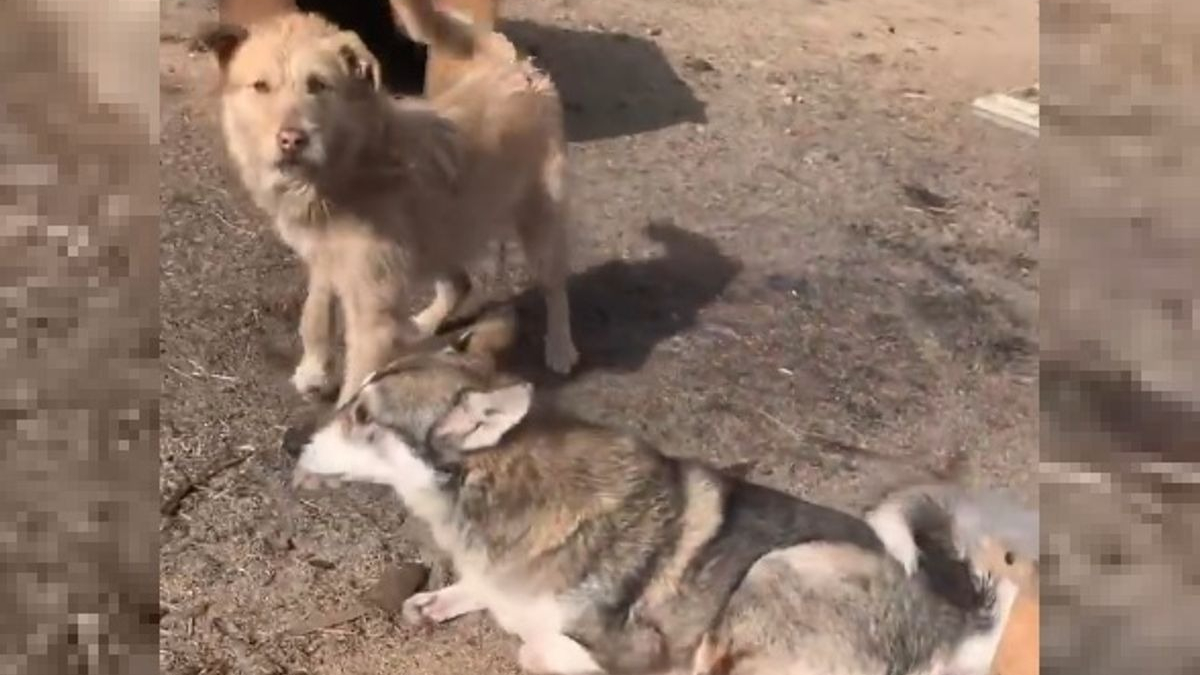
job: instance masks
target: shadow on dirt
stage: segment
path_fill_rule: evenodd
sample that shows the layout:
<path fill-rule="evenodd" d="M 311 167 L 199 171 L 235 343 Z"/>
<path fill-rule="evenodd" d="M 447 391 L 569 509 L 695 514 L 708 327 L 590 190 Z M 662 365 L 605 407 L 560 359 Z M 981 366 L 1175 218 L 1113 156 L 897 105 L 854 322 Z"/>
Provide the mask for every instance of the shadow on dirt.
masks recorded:
<path fill-rule="evenodd" d="M 664 247 L 663 255 L 652 259 L 636 261 L 612 260 L 577 274 L 570 281 L 569 290 L 572 307 L 573 333 L 582 358 L 572 378 L 593 370 L 637 371 L 642 367 L 656 345 L 693 327 L 700 310 L 717 299 L 742 269 L 741 263 L 723 254 L 711 239 L 688 231 L 674 224 L 657 222 L 646 226 L 646 237 Z M 531 289 L 521 293 L 514 301 L 519 315 L 521 334 L 508 367 L 537 383 L 552 386 L 561 379 L 550 376 L 542 364 L 543 347 L 541 333 L 545 325 L 545 312 L 541 292 Z"/>
<path fill-rule="evenodd" d="M 687 122 L 702 123 L 707 120 L 704 105 L 676 73 L 660 48 L 652 40 L 621 33 L 573 30 L 521 20 L 501 20 L 499 29 L 550 73 L 562 93 L 568 140 L 581 142 L 648 132 Z M 300 10 L 319 13 L 344 29 L 355 30 L 380 61 L 385 85 L 395 94 L 414 95 L 423 91 L 427 50 L 395 27 L 388 0 L 361 0 L 352 3 L 339 0 L 296 0 Z"/>
<path fill-rule="evenodd" d="M 511 300 L 517 311 L 520 335 L 499 366 L 545 389 L 554 389 L 593 370 L 632 372 L 641 369 L 656 345 L 695 326 L 700 310 L 716 300 L 741 271 L 743 264 L 723 254 L 713 240 L 669 223 L 655 222 L 645 227 L 648 238 L 664 248 L 662 256 L 640 261 L 612 260 L 573 276 L 569 284 L 574 337 L 582 359 L 569 379 L 549 373 L 543 362 L 545 315 L 542 292 L 532 287 Z M 330 413 L 328 402 L 297 407 L 280 444 L 294 458 L 322 418 Z M 444 325 L 440 332 L 452 331 L 471 322 L 500 301 L 477 297 L 478 303 Z"/>
<path fill-rule="evenodd" d="M 551 74 L 562 95 L 565 111 L 568 140 L 581 142 L 648 132 L 683 123 L 702 123 L 707 121 L 705 106 L 673 69 L 662 50 L 651 40 L 622 33 L 571 30 L 524 21 L 503 21 L 500 29 L 521 49 L 535 57 L 540 65 Z"/>
<path fill-rule="evenodd" d="M 879 233 L 890 229 L 871 224 L 860 224 L 852 227 L 852 235 L 923 271 L 922 278 L 906 287 L 905 294 L 913 316 L 923 322 L 945 348 L 966 359 L 977 361 L 993 371 L 1032 362 L 1037 351 L 1030 320 L 1021 313 L 1011 301 L 995 291 L 985 288 L 959 269 L 955 261 L 980 253 L 947 247 L 936 248 L 916 237 L 906 239 L 888 238 Z"/>

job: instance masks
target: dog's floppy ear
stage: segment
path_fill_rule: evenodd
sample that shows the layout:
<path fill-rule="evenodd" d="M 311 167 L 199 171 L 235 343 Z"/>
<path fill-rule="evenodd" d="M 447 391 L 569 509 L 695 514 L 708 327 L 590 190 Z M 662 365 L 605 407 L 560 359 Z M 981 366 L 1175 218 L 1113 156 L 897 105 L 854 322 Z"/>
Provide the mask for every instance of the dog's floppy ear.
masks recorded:
<path fill-rule="evenodd" d="M 369 84 L 376 92 L 382 88 L 381 69 L 378 59 L 374 56 L 356 33 L 349 31 L 342 31 L 333 37 L 339 58 L 343 61 L 348 73 L 354 78 Z"/>
<path fill-rule="evenodd" d="M 492 447 L 499 442 L 503 435 L 523 420 L 529 411 L 532 403 L 533 387 L 528 383 L 523 382 L 487 391 L 464 391 L 453 407 L 436 424 L 431 432 L 431 439 L 438 444 L 466 452 Z"/>
<path fill-rule="evenodd" d="M 202 45 L 214 54 L 222 71 L 226 70 L 230 61 L 237 50 L 249 36 L 248 30 L 243 26 L 225 23 L 209 24 L 201 30 L 197 37 L 197 42 Z"/>

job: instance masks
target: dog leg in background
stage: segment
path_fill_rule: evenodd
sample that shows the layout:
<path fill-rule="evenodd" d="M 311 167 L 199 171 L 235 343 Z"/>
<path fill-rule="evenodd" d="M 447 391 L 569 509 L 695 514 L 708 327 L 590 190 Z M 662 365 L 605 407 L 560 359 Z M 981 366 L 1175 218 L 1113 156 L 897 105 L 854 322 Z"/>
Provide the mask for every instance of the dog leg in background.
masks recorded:
<path fill-rule="evenodd" d="M 319 266 L 310 266 L 307 292 L 299 322 L 299 334 L 303 351 L 301 359 L 292 376 L 291 381 L 296 390 L 305 397 L 318 398 L 333 394 L 337 384 L 332 374 L 334 319 L 334 287 Z"/>
<path fill-rule="evenodd" d="M 471 58 L 443 49 L 431 49 L 426 68 L 426 83 L 425 94 L 430 97 L 435 96 L 453 86 L 468 70 L 471 64 Z M 500 0 L 441 0 L 440 5 L 444 10 L 469 20 L 480 32 L 489 32 L 494 30 L 498 15 L 498 7 Z"/>
<path fill-rule="evenodd" d="M 433 335 L 450 315 L 457 309 L 463 299 L 469 292 L 472 286 L 470 278 L 466 273 L 460 270 L 455 272 L 443 279 L 437 279 L 434 283 L 435 297 L 426 308 L 411 318 L 423 335 Z"/>
<path fill-rule="evenodd" d="M 440 0 L 440 6 L 446 10 L 467 18 L 476 26 L 483 30 L 493 30 L 498 18 L 500 0 Z"/>
<path fill-rule="evenodd" d="M 546 304 L 546 329 L 545 362 L 550 369 L 560 374 L 568 374 L 578 361 L 578 353 L 573 341 L 566 284 L 569 271 L 564 208 L 560 201 L 548 193 L 533 194 L 518 218 L 518 231 L 527 259 L 533 267 Z"/>

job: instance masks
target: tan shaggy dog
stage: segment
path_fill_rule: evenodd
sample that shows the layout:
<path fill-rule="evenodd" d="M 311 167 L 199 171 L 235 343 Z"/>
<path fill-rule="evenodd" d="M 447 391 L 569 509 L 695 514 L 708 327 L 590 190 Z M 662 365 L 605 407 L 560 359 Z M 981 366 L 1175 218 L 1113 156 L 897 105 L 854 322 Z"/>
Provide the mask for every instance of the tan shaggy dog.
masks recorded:
<path fill-rule="evenodd" d="M 429 100 L 394 98 L 381 90 L 378 62 L 354 33 L 340 30 L 315 14 L 287 14 L 245 27 L 219 26 L 204 35 L 222 70 L 222 112 L 224 136 L 238 172 L 257 204 L 273 216 L 279 236 L 306 262 L 309 274 L 308 293 L 299 323 L 304 352 L 291 381 L 305 395 L 327 395 L 337 384 L 332 375 L 333 304 L 341 301 L 347 354 L 339 401 L 350 395 L 370 372 L 387 363 L 403 344 L 435 332 L 470 287 L 465 268 L 483 254 L 491 241 L 515 232 L 544 292 L 547 308 L 546 363 L 559 374 L 569 372 L 578 358 L 571 334 L 565 281 L 568 273 L 564 190 L 565 158 L 561 101 L 549 77 L 518 56 L 506 38 L 435 10 L 427 0 L 405 0 L 397 13 L 412 37 L 467 56 L 473 65 L 455 84 Z M 410 282 L 434 279 L 435 299 L 422 312 L 407 317 Z"/>

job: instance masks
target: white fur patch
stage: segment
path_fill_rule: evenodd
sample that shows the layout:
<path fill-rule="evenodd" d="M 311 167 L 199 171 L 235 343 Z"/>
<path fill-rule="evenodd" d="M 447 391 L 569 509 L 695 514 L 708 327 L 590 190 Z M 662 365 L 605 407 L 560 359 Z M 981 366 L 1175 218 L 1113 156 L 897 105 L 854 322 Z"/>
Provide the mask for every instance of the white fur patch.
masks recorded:
<path fill-rule="evenodd" d="M 520 649 L 518 656 L 519 663 L 522 669 L 530 673 L 551 675 L 574 675 L 599 674 L 604 672 L 584 648 L 572 639 L 560 634 L 541 636 L 532 641 L 525 642 Z"/>
<path fill-rule="evenodd" d="M 335 420 L 315 434 L 300 456 L 296 468 L 297 483 L 307 475 L 332 476 L 351 481 L 389 485 L 396 491 L 407 507 L 420 517 L 434 525 L 435 533 L 448 504 L 441 490 L 437 473 L 398 437 L 384 429 L 360 428 L 347 432 L 343 422 Z"/>
<path fill-rule="evenodd" d="M 371 444 L 348 438 L 340 422 L 336 420 L 315 434 L 303 451 L 297 463 L 297 469 L 312 475 L 331 476 L 359 482 L 390 483 L 391 472 L 385 459 Z"/>
<path fill-rule="evenodd" d="M 341 422 L 335 420 L 315 434 L 300 456 L 297 467 L 312 474 L 340 477 L 353 481 L 392 485 L 405 500 L 417 492 L 436 487 L 436 475 L 432 468 L 418 458 L 406 444 L 385 430 L 359 429 L 347 434 Z"/>
<path fill-rule="evenodd" d="M 917 569 L 918 559 L 918 550 L 901 503 L 891 502 L 884 505 L 869 514 L 866 519 L 880 539 L 888 553 L 901 563 L 907 574 L 911 575 Z"/>

